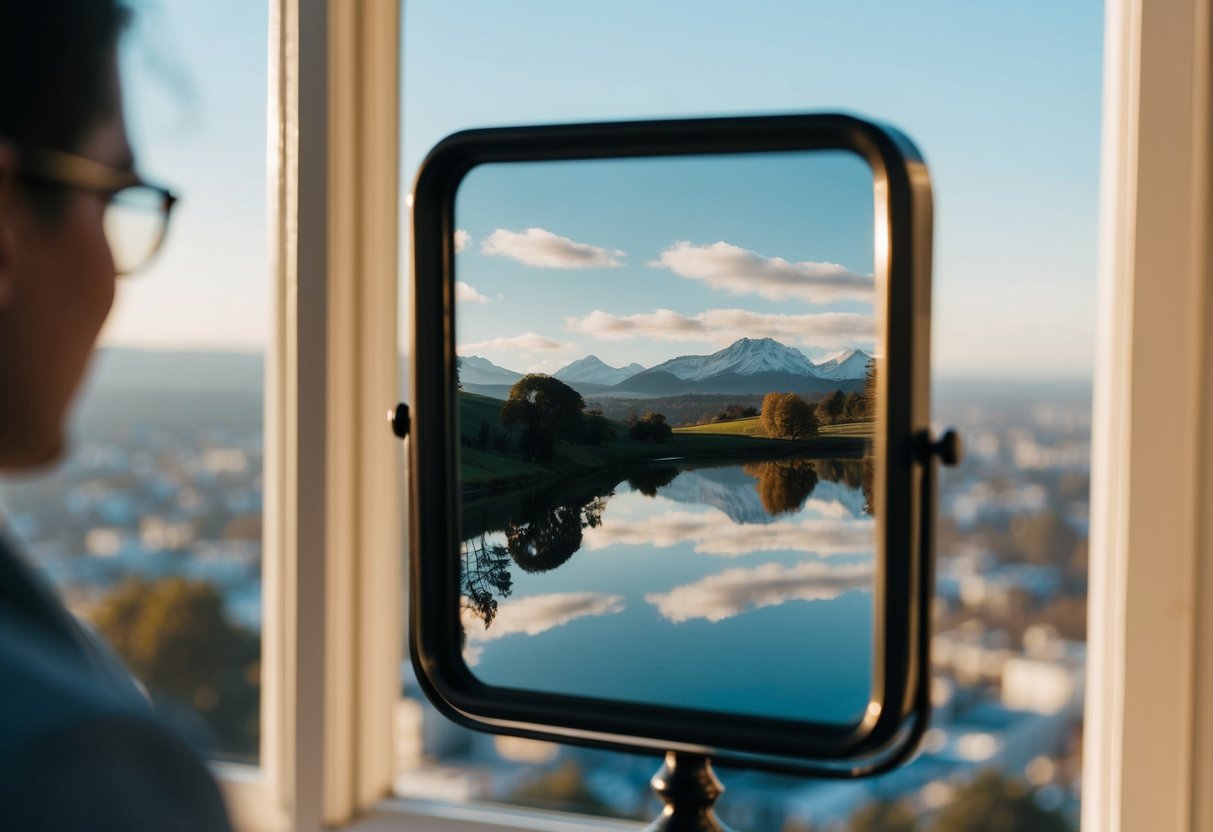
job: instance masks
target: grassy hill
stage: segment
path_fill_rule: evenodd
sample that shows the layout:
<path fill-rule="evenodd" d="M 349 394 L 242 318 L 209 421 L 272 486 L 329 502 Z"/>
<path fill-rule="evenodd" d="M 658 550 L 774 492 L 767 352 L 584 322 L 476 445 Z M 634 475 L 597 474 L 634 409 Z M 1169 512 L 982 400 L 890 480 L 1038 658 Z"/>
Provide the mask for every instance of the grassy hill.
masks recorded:
<path fill-rule="evenodd" d="M 675 428 L 673 432 L 677 435 L 696 435 L 766 437 L 766 433 L 760 422 L 760 417 L 753 417 L 720 422 L 715 422 Z M 874 422 L 849 422 L 838 424 L 824 425 L 819 428 L 818 437 L 858 437 L 871 438 L 874 430 Z"/>
<path fill-rule="evenodd" d="M 489 492 L 513 488 L 524 488 L 574 476 L 650 460 L 676 458 L 703 462 L 777 458 L 805 451 L 804 444 L 747 435 L 677 429 L 668 441 L 661 444 L 632 440 L 624 423 L 612 421 L 617 436 L 602 447 L 593 447 L 562 441 L 558 442 L 554 459 L 543 464 L 523 459 L 515 444 L 503 450 L 494 450 L 491 442 L 485 451 L 464 444 L 460 451 L 462 485 L 465 492 Z M 461 434 L 471 440 L 479 439 L 483 424 L 487 425 L 490 437 L 506 433 L 498 418 L 504 401 L 462 390 L 459 395 L 459 424 Z"/>
<path fill-rule="evenodd" d="M 718 422 L 714 422 L 690 426 L 678 427 L 674 429 L 676 435 L 721 435 L 766 438 L 766 433 L 760 422 L 760 417 L 747 418 Z"/>

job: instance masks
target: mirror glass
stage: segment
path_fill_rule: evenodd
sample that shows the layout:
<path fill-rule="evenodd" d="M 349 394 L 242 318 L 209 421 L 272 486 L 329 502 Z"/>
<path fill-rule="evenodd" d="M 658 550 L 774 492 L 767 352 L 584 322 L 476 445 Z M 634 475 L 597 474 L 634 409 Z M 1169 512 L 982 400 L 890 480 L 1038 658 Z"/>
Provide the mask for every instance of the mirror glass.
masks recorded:
<path fill-rule="evenodd" d="M 462 655 L 472 674 L 490 686 L 843 726 L 857 723 L 868 709 L 876 660 L 873 593 L 877 568 L 874 507 L 875 361 L 883 349 L 876 287 L 873 175 L 865 160 L 849 151 L 827 151 L 486 164 L 472 169 L 458 189 L 455 210 L 455 279 L 460 479 Z"/>

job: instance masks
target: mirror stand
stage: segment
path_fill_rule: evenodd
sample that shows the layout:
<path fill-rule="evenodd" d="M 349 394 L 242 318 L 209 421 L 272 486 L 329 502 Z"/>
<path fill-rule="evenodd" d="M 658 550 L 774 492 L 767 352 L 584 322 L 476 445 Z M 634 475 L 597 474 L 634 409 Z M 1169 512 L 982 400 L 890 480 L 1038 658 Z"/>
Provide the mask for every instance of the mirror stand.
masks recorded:
<path fill-rule="evenodd" d="M 713 807 L 724 788 L 714 773 L 708 756 L 671 752 L 666 753 L 663 766 L 654 776 L 651 782 L 654 790 L 665 805 L 662 815 L 642 832 L 734 832 L 716 817 Z"/>

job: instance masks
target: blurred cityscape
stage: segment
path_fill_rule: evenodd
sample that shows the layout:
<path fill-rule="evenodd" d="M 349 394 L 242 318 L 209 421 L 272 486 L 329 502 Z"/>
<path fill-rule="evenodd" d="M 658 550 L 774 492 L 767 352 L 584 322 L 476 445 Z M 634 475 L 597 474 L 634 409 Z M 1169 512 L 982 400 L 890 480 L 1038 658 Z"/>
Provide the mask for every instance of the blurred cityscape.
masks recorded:
<path fill-rule="evenodd" d="M 726 790 L 717 808 L 722 820 L 737 828 L 751 830 L 970 829 L 956 812 L 968 810 L 974 825 L 996 803 L 1014 819 L 1008 829 L 1078 829 L 1085 655 L 1087 528 L 1089 477 L 1090 405 L 1085 389 L 951 385 L 938 392 L 935 411 L 939 424 L 958 427 L 967 444 L 964 463 L 941 476 L 934 644 L 933 719 L 919 756 L 908 766 L 881 778 L 858 782 L 812 781 L 753 772 L 718 770 Z M 399 795 L 460 801 L 484 800 L 643 819 L 655 817 L 661 808 L 648 783 L 661 760 L 480 734 L 450 724 L 426 703 L 406 662 L 404 692 L 396 718 Z"/>
<path fill-rule="evenodd" d="M 859 782 L 816 782 L 749 772 L 720 770 L 726 791 L 717 809 L 726 823 L 748 830 L 967 828 L 932 824 L 963 798 L 1019 801 L 1039 828 L 1042 817 L 1077 830 L 1084 688 L 1090 411 L 1086 389 L 954 385 L 937 392 L 935 411 L 939 424 L 957 426 L 966 440 L 966 460 L 942 476 L 933 659 L 934 717 L 920 754 L 910 765 L 882 778 Z M 6 522 L 74 609 L 111 639 L 173 721 L 197 743 L 221 757 L 255 760 L 261 600 L 262 415 L 259 385 L 224 388 L 183 384 L 169 395 L 161 385 L 107 384 L 103 373 L 80 407 L 75 446 L 67 462 L 49 476 L 0 483 Z M 659 807 L 648 783 L 660 760 L 472 733 L 447 722 L 424 701 L 406 660 L 402 662 L 402 694 L 393 725 L 398 761 L 397 791 L 401 796 L 511 803 L 640 819 L 655 817 Z M 181 670 L 183 656 L 195 666 Z"/>

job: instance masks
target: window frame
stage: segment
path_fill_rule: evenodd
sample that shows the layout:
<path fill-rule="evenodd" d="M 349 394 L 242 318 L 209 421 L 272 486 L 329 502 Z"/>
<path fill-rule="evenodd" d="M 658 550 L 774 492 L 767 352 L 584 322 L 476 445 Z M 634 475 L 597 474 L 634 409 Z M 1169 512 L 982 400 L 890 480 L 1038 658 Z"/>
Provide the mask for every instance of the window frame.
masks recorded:
<path fill-rule="evenodd" d="M 628 828 L 614 822 L 516 810 L 391 799 L 391 713 L 399 694 L 404 588 L 402 450 L 381 419 L 397 386 L 397 333 L 400 13 L 398 0 L 270 0 L 269 197 L 275 302 L 266 405 L 266 531 L 261 768 L 215 765 L 240 829 L 465 829 L 579 832 Z M 1083 829 L 1213 829 L 1213 795 L 1197 787 L 1213 778 L 1213 715 L 1199 705 L 1213 696 L 1213 511 L 1213 436 L 1213 206 L 1213 12 L 1204 0 L 1107 0 L 1106 15 L 1097 355 L 1093 412 L 1092 519 Z M 1150 371 L 1164 358 L 1176 368 L 1168 379 Z"/>

